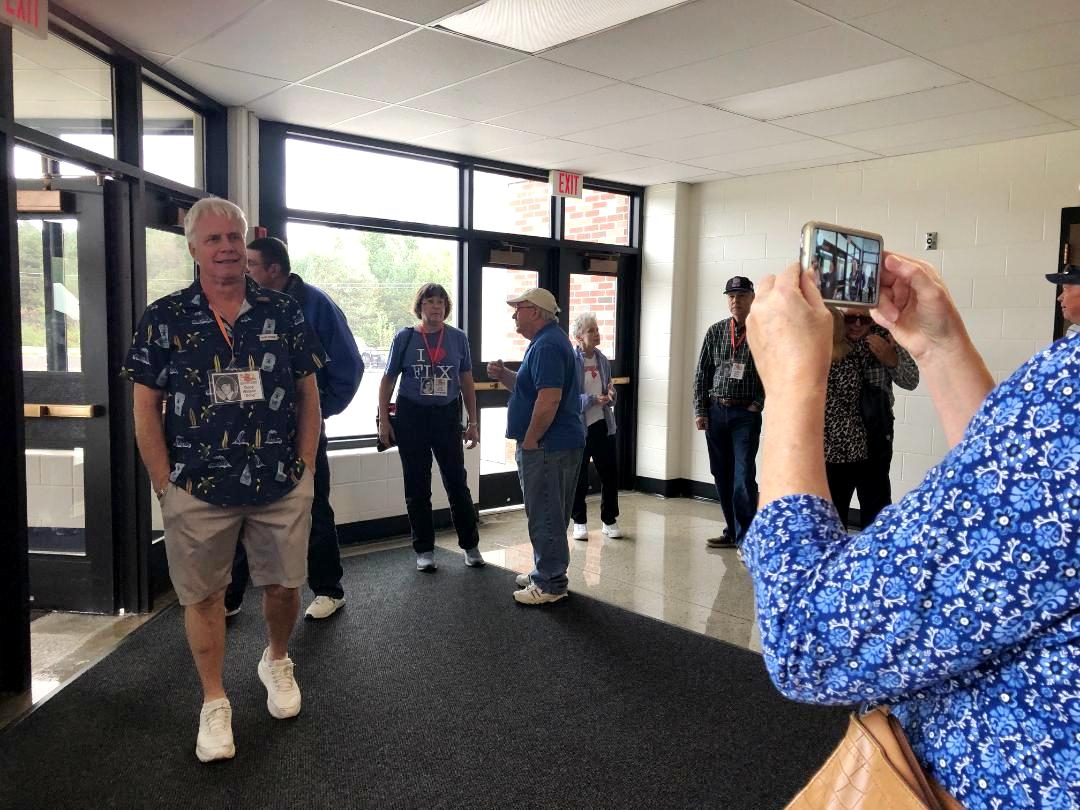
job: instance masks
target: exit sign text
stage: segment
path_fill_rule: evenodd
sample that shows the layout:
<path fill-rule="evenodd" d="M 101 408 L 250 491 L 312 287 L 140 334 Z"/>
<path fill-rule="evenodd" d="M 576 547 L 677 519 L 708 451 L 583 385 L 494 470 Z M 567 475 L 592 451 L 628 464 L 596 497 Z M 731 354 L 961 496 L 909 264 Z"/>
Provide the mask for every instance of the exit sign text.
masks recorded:
<path fill-rule="evenodd" d="M 564 197 L 581 198 L 583 187 L 583 175 L 557 170 L 551 170 L 550 174 L 551 194 L 556 197 Z"/>
<path fill-rule="evenodd" d="M 40 39 L 46 39 L 48 34 L 48 0 L 0 0 L 0 22 L 9 26 L 26 32 Z"/>

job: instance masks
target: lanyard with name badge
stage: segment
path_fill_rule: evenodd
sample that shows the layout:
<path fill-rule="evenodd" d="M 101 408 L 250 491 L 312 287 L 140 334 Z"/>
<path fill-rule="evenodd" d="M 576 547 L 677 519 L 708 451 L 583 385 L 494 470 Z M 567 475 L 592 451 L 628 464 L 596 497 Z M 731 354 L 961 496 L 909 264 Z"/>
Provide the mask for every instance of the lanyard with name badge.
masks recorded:
<path fill-rule="evenodd" d="M 264 400 L 261 374 L 258 370 L 237 371 L 233 369 L 235 362 L 235 354 L 234 341 L 220 315 L 212 309 L 215 319 L 223 337 L 229 348 L 231 354 L 228 372 L 210 372 L 211 394 L 215 404 L 245 403 Z M 277 410 L 282 397 L 275 390 L 275 396 L 271 401 L 272 409 Z"/>
<path fill-rule="evenodd" d="M 742 380 L 744 376 L 746 363 L 735 362 L 735 356 L 738 349 L 745 343 L 747 336 L 745 331 L 737 342 L 735 336 L 736 325 L 733 320 L 729 334 L 732 350 L 732 357 L 729 378 L 736 380 Z"/>
<path fill-rule="evenodd" d="M 433 351 L 428 341 L 427 335 L 421 324 L 420 331 L 422 340 L 428 353 L 429 361 L 433 375 L 435 371 L 436 363 L 443 358 L 442 346 L 446 331 L 445 325 L 440 331 L 438 340 L 435 348 Z M 446 379 L 433 377 L 431 381 L 431 395 L 438 396 L 448 396 L 448 382 Z M 422 388 L 423 394 L 428 392 Z"/>

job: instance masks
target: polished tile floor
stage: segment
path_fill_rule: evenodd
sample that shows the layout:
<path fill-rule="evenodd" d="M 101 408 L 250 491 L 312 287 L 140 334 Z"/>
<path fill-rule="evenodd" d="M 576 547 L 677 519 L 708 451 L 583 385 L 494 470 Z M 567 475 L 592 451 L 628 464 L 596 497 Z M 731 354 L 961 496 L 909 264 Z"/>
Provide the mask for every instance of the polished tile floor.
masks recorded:
<path fill-rule="evenodd" d="M 686 499 L 667 499 L 625 491 L 620 495 L 619 525 L 625 536 L 615 540 L 602 535 L 598 516 L 591 519 L 589 541 L 570 541 L 571 555 L 569 575 L 571 594 L 583 594 L 662 621 L 760 652 L 760 641 L 754 616 L 753 584 L 734 550 L 707 549 L 705 539 L 718 534 L 724 525 L 718 504 Z M 0 728 L 43 700 L 112 651 L 123 638 L 147 620 L 149 616 L 108 617 L 53 612 L 31 623 L 33 683 L 30 699 L 0 701 Z M 532 556 L 523 509 L 515 508 L 484 513 L 481 528 L 481 549 L 488 563 L 519 572 L 532 570 Z M 461 559 L 453 531 L 438 535 L 436 559 L 447 564 Z M 409 544 L 406 538 L 346 549 L 344 555 L 363 554 Z M 597 499 L 591 497 L 588 504 L 594 516 L 599 512 Z M 158 611 L 172 602 L 159 599 Z"/>

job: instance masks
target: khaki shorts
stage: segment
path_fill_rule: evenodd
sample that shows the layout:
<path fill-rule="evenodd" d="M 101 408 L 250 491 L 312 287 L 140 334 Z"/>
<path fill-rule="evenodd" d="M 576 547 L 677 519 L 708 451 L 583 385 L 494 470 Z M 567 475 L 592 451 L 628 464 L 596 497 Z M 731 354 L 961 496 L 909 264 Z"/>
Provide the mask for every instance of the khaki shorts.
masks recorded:
<path fill-rule="evenodd" d="M 229 585 L 237 540 L 242 537 L 247 554 L 251 580 L 256 586 L 277 585 L 295 589 L 307 580 L 307 554 L 311 523 L 311 508 L 314 491 L 313 473 L 308 469 L 294 489 L 273 503 L 256 506 L 221 507 L 199 500 L 180 487 L 170 485 L 160 502 L 165 531 L 165 544 L 171 581 L 180 603 L 186 605 L 200 602 Z"/>

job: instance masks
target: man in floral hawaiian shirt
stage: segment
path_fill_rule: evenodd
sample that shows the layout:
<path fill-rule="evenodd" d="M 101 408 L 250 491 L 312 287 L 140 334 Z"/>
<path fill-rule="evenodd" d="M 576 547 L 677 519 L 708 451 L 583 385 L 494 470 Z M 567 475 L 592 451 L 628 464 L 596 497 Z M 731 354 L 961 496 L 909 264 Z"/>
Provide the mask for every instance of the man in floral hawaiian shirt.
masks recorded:
<path fill-rule="evenodd" d="M 299 587 L 304 584 L 313 487 L 313 468 L 321 421 L 315 372 L 326 359 L 297 302 L 283 293 L 262 289 L 247 277 L 245 240 L 247 225 L 243 212 L 229 201 L 209 197 L 194 204 L 185 220 L 185 233 L 200 274 L 194 284 L 150 304 L 140 321 L 122 373 L 134 383 L 135 430 L 140 453 L 161 506 L 170 576 L 185 615 L 186 634 L 205 694 L 195 754 L 203 762 L 235 756 L 231 724 L 231 707 L 221 684 L 225 639 L 224 595 L 238 538 L 243 537 L 254 583 L 265 587 L 263 606 L 270 641 L 256 670 L 268 693 L 267 708 L 278 720 L 298 714 L 302 702 L 286 647 L 300 607 Z"/>

